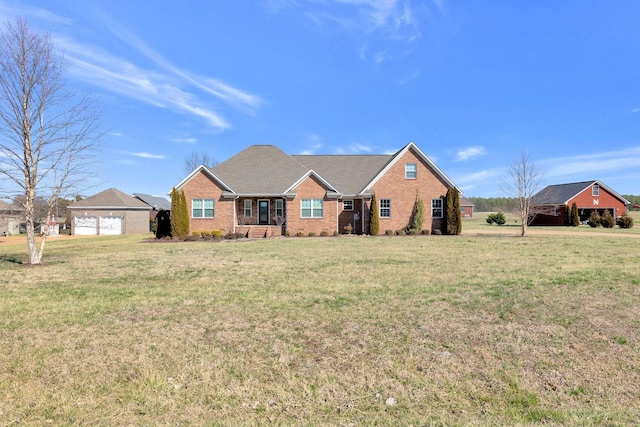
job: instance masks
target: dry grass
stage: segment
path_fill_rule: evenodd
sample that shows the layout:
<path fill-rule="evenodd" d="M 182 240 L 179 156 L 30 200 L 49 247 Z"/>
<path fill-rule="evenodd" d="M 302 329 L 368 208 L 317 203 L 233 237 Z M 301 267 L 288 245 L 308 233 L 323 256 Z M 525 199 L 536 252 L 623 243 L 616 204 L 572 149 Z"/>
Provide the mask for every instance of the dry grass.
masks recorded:
<path fill-rule="evenodd" d="M 640 424 L 640 249 L 637 241 L 620 234 L 584 236 L 531 236 L 525 239 L 476 232 L 461 236 L 298 238 L 212 243 L 146 243 L 142 237 L 107 237 L 50 243 L 43 267 L 26 268 L 21 265 L 23 247 L 0 247 L 0 425 L 139 425 L 318 424 L 341 425 L 523 425 L 530 424 L 597 425 Z"/>

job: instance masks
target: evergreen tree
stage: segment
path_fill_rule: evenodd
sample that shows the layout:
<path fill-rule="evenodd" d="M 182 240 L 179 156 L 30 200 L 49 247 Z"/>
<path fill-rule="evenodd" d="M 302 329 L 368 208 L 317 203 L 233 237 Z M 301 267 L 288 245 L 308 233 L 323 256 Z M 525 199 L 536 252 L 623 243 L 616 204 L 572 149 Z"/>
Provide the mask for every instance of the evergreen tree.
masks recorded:
<path fill-rule="evenodd" d="M 571 222 L 571 209 L 569 206 L 565 206 L 564 215 L 564 225 L 567 226 L 572 225 Z"/>
<path fill-rule="evenodd" d="M 446 197 L 445 228 L 446 234 L 457 235 L 461 233 L 462 227 L 459 192 L 456 188 L 450 188 L 447 192 Z"/>
<path fill-rule="evenodd" d="M 189 218 L 184 191 L 178 192 L 174 187 L 171 193 L 171 232 L 172 236 L 182 239 L 187 238 L 189 231 Z"/>
<path fill-rule="evenodd" d="M 412 229 L 417 233 L 421 233 L 422 229 L 424 214 L 424 205 L 422 199 L 419 198 L 416 191 L 416 198 L 410 219 L 409 223 L 405 229 L 406 233 L 411 233 Z"/>
<path fill-rule="evenodd" d="M 155 225 L 155 234 L 158 239 L 171 236 L 171 223 L 170 212 L 163 209 L 160 209 L 158 212 L 154 221 Z"/>
<path fill-rule="evenodd" d="M 377 200 L 374 192 L 372 196 L 371 203 L 370 215 L 369 232 L 370 235 L 375 235 L 379 234 L 379 212 Z"/>
<path fill-rule="evenodd" d="M 571 212 L 570 216 L 571 220 L 570 222 L 571 226 L 579 226 L 580 222 L 579 214 L 577 206 L 578 205 L 574 202 L 571 207 Z"/>

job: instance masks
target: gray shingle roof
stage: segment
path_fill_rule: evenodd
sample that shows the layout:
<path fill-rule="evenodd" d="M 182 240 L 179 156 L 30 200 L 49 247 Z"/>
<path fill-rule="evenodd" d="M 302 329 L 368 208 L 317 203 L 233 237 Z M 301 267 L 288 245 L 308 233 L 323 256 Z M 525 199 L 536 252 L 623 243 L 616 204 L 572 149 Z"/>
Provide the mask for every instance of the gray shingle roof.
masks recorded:
<path fill-rule="evenodd" d="M 554 185 L 549 185 L 535 195 L 534 196 L 535 203 L 541 205 L 545 205 L 566 204 L 571 199 L 594 184 L 598 184 L 603 189 L 611 193 L 614 197 L 618 198 L 626 204 L 630 204 L 630 202 L 598 180 L 587 181 Z"/>
<path fill-rule="evenodd" d="M 226 183 L 236 194 L 245 195 L 281 195 L 309 170 L 274 145 L 253 145 L 209 170 Z"/>
<path fill-rule="evenodd" d="M 572 198 L 590 186 L 597 181 L 585 181 L 581 182 L 553 185 L 549 185 L 539 192 L 533 198 L 536 204 L 546 205 L 559 204 L 565 204 Z"/>
<path fill-rule="evenodd" d="M 332 184 L 341 193 L 348 196 L 359 194 L 364 188 L 384 167 L 394 156 L 388 155 L 293 155 L 292 157 L 309 169 L 313 170 Z"/>
<path fill-rule="evenodd" d="M 155 210 L 163 209 L 164 210 L 171 210 L 171 202 L 165 198 L 139 193 L 134 193 L 133 196 L 134 196 L 153 208 Z"/>
<path fill-rule="evenodd" d="M 152 209 L 149 205 L 138 199 L 114 188 L 111 188 L 74 203 L 69 206 L 69 208 L 115 208 L 143 208 Z"/>

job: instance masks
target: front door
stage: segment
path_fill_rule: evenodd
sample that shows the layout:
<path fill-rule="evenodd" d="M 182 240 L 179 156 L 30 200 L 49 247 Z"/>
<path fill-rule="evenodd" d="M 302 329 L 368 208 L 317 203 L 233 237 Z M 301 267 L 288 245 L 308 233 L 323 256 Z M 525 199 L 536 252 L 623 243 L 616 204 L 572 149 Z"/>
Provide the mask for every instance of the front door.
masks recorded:
<path fill-rule="evenodd" d="M 259 224 L 269 224 L 269 201 L 267 200 L 259 200 L 258 205 L 259 203 Z"/>

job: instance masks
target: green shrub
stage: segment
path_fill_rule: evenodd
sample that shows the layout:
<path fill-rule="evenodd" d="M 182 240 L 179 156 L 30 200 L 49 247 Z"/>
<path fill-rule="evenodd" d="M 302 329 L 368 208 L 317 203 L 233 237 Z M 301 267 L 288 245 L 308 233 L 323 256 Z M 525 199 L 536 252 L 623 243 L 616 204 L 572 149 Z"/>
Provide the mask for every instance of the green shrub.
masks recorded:
<path fill-rule="evenodd" d="M 201 236 L 201 232 L 199 231 L 193 231 L 192 234 L 192 236 L 195 236 L 200 237 Z"/>
<path fill-rule="evenodd" d="M 418 235 L 420 234 L 420 230 L 418 229 L 413 228 L 409 230 L 408 234 L 412 235 L 416 236 L 414 235 Z"/>
<path fill-rule="evenodd" d="M 172 236 L 171 235 L 171 223 L 170 212 L 161 208 L 158 212 L 154 221 L 155 225 L 155 234 L 158 239 Z"/>
<path fill-rule="evenodd" d="M 572 207 L 571 208 L 571 225 L 574 226 L 579 226 L 581 222 L 580 219 L 579 212 L 576 203 L 573 203 Z"/>
<path fill-rule="evenodd" d="M 405 231 L 409 234 L 412 229 L 420 230 L 422 228 L 424 213 L 424 205 L 422 199 L 419 198 L 416 191 L 416 198 L 412 212 L 410 217 L 409 224 L 405 227 Z"/>
<path fill-rule="evenodd" d="M 420 232 L 424 235 L 428 235 L 430 234 L 430 230 L 428 229 L 424 229 Z"/>
<path fill-rule="evenodd" d="M 439 229 L 435 229 L 432 234 L 435 235 L 442 235 L 442 231 Z"/>
<path fill-rule="evenodd" d="M 385 230 L 385 234 L 388 236 L 390 236 L 394 235 L 394 231 L 392 230 Z"/>
<path fill-rule="evenodd" d="M 593 227 L 594 228 L 600 226 L 600 216 L 596 210 L 592 211 L 588 221 L 589 226 Z"/>
<path fill-rule="evenodd" d="M 315 237 L 317 236 L 316 232 L 310 232 L 309 235 L 309 237 Z"/>
<path fill-rule="evenodd" d="M 171 225 L 172 235 L 180 239 L 184 239 L 189 233 L 189 211 L 188 213 L 186 198 L 183 190 L 179 192 L 174 188 L 171 193 Z"/>
<path fill-rule="evenodd" d="M 634 223 L 633 218 L 630 216 L 625 212 L 624 214 L 617 219 L 617 225 L 621 228 L 625 228 L 629 229 L 633 227 Z"/>
<path fill-rule="evenodd" d="M 333 236 L 339 236 L 339 233 L 336 229 L 333 233 Z"/>
<path fill-rule="evenodd" d="M 320 236 L 324 237 L 328 237 L 329 236 L 329 232 L 325 230 L 321 232 L 320 235 Z"/>
<path fill-rule="evenodd" d="M 347 225 L 343 227 L 345 234 L 352 234 L 353 228 L 354 227 L 350 224 Z"/>
<path fill-rule="evenodd" d="M 378 206 L 375 191 L 373 195 L 372 194 L 370 213 L 370 221 L 369 230 L 370 228 L 369 234 L 373 235 L 377 235 L 379 232 L 379 217 Z"/>
<path fill-rule="evenodd" d="M 297 237 L 303 237 L 305 235 L 304 231 L 298 231 L 296 234 Z"/>
<path fill-rule="evenodd" d="M 228 232 L 224 237 L 229 240 L 233 240 L 237 239 L 237 237 L 236 233 L 232 232 Z"/>
<path fill-rule="evenodd" d="M 447 192 L 445 200 L 445 226 L 446 234 L 453 235 L 459 235 L 462 230 L 462 225 L 459 192 L 456 188 L 450 188 Z"/>
<path fill-rule="evenodd" d="M 222 238 L 224 235 L 222 231 L 218 229 L 211 231 L 211 235 L 215 238 Z"/>
<path fill-rule="evenodd" d="M 504 225 L 506 222 L 505 214 L 500 211 L 499 212 L 487 215 L 486 221 L 489 225 L 490 224 L 496 223 L 498 225 Z"/>
<path fill-rule="evenodd" d="M 600 224 L 605 228 L 613 228 L 615 225 L 615 221 L 610 211 L 609 210 L 605 210 L 603 214 L 600 218 Z"/>
<path fill-rule="evenodd" d="M 403 236 L 407 234 L 406 233 L 404 229 L 399 229 L 395 231 L 395 234 L 399 236 Z"/>
<path fill-rule="evenodd" d="M 285 236 L 288 237 L 291 235 L 290 231 L 288 230 L 285 231 Z"/>

